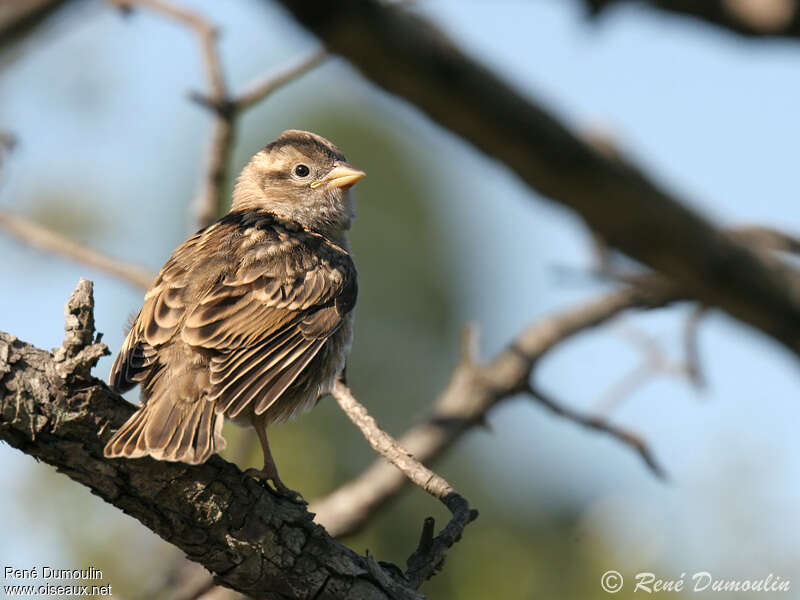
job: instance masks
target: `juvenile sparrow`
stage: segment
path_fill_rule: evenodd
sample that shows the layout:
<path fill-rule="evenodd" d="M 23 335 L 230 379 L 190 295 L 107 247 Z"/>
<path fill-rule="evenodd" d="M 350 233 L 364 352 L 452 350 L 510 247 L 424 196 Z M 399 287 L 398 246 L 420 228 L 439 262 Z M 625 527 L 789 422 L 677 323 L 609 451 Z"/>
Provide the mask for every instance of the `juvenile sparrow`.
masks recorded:
<path fill-rule="evenodd" d="M 120 393 L 142 384 L 142 405 L 112 437 L 103 451 L 106 457 L 136 458 L 148 455 L 160 460 L 200 464 L 227 445 L 221 434 L 224 416 L 255 428 L 264 452 L 263 470 L 250 470 L 252 475 L 272 482 L 278 492 L 294 495 L 280 479 L 269 448 L 266 429 L 270 423 L 279 422 L 313 406 L 319 397 L 329 392 L 337 376 L 342 372 L 352 341 L 353 311 L 357 293 L 357 279 L 346 236 L 354 215 L 348 189 L 366 174 L 350 166 L 337 148 L 329 141 L 308 131 L 288 130 L 253 157 L 237 179 L 230 213 L 180 244 L 158 274 L 111 370 L 109 383 Z"/>

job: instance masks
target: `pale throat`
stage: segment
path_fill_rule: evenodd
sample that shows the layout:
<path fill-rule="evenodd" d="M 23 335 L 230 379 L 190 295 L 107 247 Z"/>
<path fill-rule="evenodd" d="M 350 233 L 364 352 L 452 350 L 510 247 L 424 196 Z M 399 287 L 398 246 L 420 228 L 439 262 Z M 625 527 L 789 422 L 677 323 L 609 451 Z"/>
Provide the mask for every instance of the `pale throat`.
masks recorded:
<path fill-rule="evenodd" d="M 240 179 L 235 186 L 231 211 L 246 211 L 250 210 L 270 212 L 280 219 L 297 223 L 307 229 L 321 234 L 345 248 L 348 246 L 346 235 L 352 224 L 353 214 L 349 190 L 328 191 L 319 202 L 310 203 L 287 197 L 280 199 L 273 198 L 277 191 L 265 190 L 251 180 Z"/>

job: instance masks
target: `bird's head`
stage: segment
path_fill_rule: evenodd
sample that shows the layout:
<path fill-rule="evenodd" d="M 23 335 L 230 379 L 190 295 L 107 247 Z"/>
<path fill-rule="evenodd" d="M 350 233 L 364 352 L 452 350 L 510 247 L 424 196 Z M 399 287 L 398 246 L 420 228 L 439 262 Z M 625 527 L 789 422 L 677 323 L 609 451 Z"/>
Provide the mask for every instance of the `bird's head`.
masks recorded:
<path fill-rule="evenodd" d="M 348 192 L 350 187 L 365 176 L 364 172 L 349 165 L 344 156 L 330 141 L 313 133 L 297 130 L 287 130 L 277 139 L 258 152 L 241 172 L 234 190 L 232 210 L 266 210 L 281 218 L 294 221 L 307 228 L 327 234 L 335 235 L 349 229 L 354 216 L 352 201 Z"/>

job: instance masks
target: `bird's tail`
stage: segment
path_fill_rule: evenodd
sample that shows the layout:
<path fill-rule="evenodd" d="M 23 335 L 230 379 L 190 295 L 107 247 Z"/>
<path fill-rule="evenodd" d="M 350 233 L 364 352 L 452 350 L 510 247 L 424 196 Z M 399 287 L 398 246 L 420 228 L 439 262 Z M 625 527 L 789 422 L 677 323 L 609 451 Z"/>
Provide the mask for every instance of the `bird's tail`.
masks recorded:
<path fill-rule="evenodd" d="M 201 398 L 193 402 L 177 402 L 168 392 L 150 397 L 109 440 L 104 449 L 104 456 L 108 458 L 137 458 L 149 455 L 158 460 L 199 464 L 203 463 L 213 454 L 225 449 L 226 443 L 221 434 L 224 416 L 214 412 L 214 403 Z"/>

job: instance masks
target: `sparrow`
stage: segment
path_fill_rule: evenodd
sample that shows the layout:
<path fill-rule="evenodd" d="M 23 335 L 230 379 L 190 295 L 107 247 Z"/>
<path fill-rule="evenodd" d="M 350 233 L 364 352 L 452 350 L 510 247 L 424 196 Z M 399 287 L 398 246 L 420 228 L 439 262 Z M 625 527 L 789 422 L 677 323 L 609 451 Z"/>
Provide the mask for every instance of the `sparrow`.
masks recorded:
<path fill-rule="evenodd" d="M 261 470 L 250 469 L 246 473 L 270 482 L 282 495 L 300 496 L 282 483 L 268 444 L 267 427 L 313 407 L 320 397 L 328 393 L 343 370 L 353 337 L 353 311 L 357 295 L 357 276 L 346 236 L 355 215 L 349 189 L 366 174 L 350 165 L 337 147 L 320 135 L 290 129 L 253 156 L 235 183 L 230 213 L 195 234 L 176 249 L 156 277 L 112 367 L 109 384 L 119 393 L 141 385 L 141 406 L 104 446 L 106 458 L 150 456 L 158 460 L 200 464 L 227 446 L 221 430 L 226 417 L 257 431 L 265 460 Z"/>

